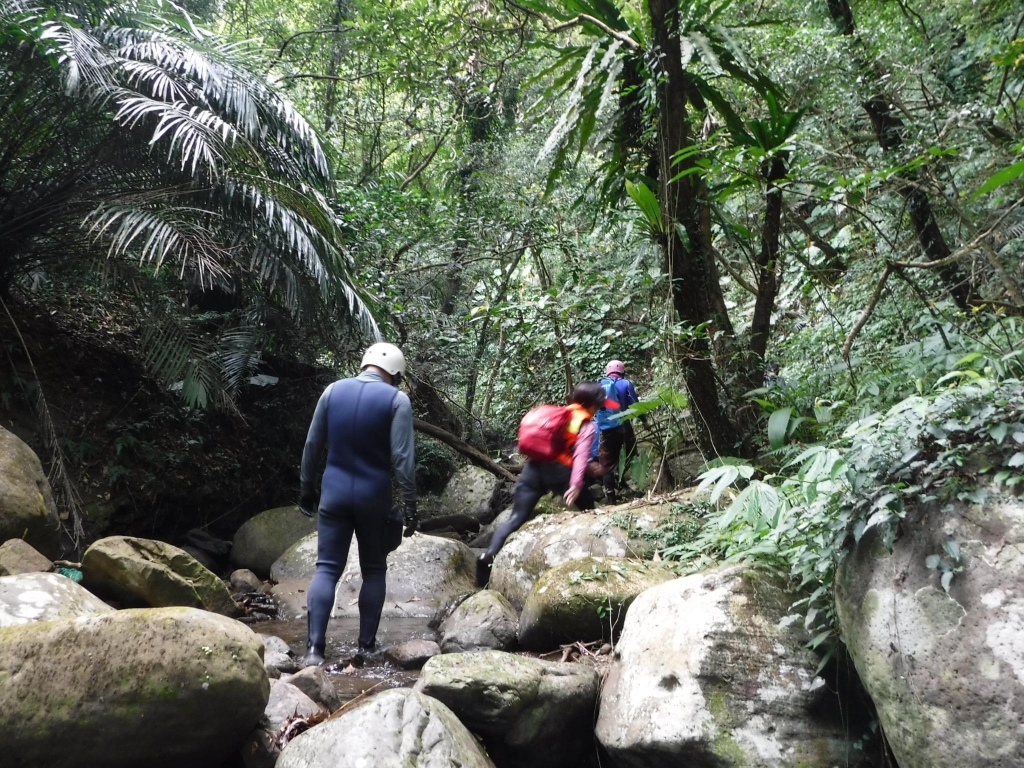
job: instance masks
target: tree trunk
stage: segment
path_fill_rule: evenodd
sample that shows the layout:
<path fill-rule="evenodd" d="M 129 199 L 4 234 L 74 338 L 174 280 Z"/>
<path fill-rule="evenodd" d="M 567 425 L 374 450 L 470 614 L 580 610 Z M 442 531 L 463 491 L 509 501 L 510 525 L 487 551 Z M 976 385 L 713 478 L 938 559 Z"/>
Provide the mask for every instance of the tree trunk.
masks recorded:
<path fill-rule="evenodd" d="M 763 379 L 764 359 L 770 334 L 770 324 L 778 287 L 777 282 L 777 271 L 780 243 L 782 204 L 782 191 L 776 184 L 786 176 L 786 163 L 781 157 L 776 157 L 771 162 L 766 172 L 767 187 L 764 219 L 761 236 L 761 248 L 757 257 L 758 277 L 757 296 L 751 325 L 747 367 L 747 380 L 753 388 L 761 386 Z"/>
<path fill-rule="evenodd" d="M 503 324 L 499 334 L 499 340 L 494 363 L 487 381 L 484 400 L 482 405 L 481 414 L 484 420 L 488 419 L 496 380 L 502 364 L 507 341 L 507 331 Z"/>
<path fill-rule="evenodd" d="M 660 63 L 657 88 L 659 165 L 664 170 L 660 175 L 661 208 L 666 230 L 662 240 L 665 268 L 670 277 L 673 306 L 684 326 L 695 333 L 682 344 L 679 357 L 694 413 L 699 445 L 707 456 L 734 455 L 740 450 L 739 431 L 722 402 L 707 334 L 697 328 L 715 320 L 717 305 L 713 294 L 717 287 L 711 285 L 709 263 L 714 258 L 702 219 L 702 209 L 707 203 L 698 197 L 699 184 L 694 174 L 672 182 L 677 172 L 694 165 L 695 157 L 686 158 L 674 169 L 671 162 L 677 153 L 693 144 L 689 129 L 685 77 L 678 34 L 678 14 L 676 0 L 649 0 L 648 4 Z M 686 241 L 679 234 L 680 226 L 685 233 Z"/>
<path fill-rule="evenodd" d="M 901 183 L 897 189 L 906 202 L 907 210 L 920 245 L 927 259 L 933 262 L 948 257 L 952 252 L 935 218 L 928 194 L 905 172 L 896 174 Z M 897 149 L 905 142 L 905 129 L 903 121 L 893 112 L 890 101 L 877 91 L 861 104 L 872 124 L 879 146 L 885 151 Z M 975 303 L 974 290 L 970 280 L 957 264 L 953 263 L 941 267 L 938 272 L 959 309 L 966 311 Z M 856 26 L 849 0 L 827 0 L 829 11 L 841 35 L 852 38 L 855 34 Z M 855 54 L 854 61 L 863 74 L 864 80 L 878 87 L 879 74 L 866 59 Z"/>

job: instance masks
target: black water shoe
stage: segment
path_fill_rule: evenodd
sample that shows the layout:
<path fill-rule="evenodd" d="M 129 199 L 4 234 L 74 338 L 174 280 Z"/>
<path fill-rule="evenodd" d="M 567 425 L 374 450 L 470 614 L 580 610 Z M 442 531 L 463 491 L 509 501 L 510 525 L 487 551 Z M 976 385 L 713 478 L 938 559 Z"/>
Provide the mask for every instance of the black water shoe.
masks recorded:
<path fill-rule="evenodd" d="M 301 663 L 303 667 L 321 666 L 325 661 L 325 657 L 323 652 L 313 648 L 307 650 L 306 655 L 302 658 Z"/>
<path fill-rule="evenodd" d="M 488 585 L 490 576 L 491 568 L 493 561 L 493 556 L 483 554 L 478 557 L 476 564 L 476 585 L 480 588 L 484 588 Z"/>

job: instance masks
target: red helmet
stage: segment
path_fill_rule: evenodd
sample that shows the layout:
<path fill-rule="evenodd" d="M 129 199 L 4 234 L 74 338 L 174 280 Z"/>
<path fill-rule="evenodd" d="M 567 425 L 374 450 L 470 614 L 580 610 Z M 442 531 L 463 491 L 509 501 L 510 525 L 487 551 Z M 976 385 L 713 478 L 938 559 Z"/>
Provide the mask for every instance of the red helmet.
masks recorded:
<path fill-rule="evenodd" d="M 625 366 L 623 362 L 619 360 L 611 360 L 606 366 L 606 376 L 609 376 L 613 374 L 617 374 L 624 377 L 625 370 Z"/>

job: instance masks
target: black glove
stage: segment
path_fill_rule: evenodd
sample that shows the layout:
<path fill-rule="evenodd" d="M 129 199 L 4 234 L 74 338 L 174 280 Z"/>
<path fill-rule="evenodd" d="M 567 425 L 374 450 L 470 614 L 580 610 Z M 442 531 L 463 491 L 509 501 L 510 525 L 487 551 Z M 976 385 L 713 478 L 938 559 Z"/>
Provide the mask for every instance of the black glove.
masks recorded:
<path fill-rule="evenodd" d="M 316 493 L 309 489 L 302 489 L 300 492 L 299 507 L 302 514 L 308 517 L 315 517 L 318 504 Z"/>
<path fill-rule="evenodd" d="M 419 520 L 415 502 L 406 504 L 404 515 L 404 519 L 405 529 L 403 535 L 405 537 L 410 537 L 417 531 Z"/>

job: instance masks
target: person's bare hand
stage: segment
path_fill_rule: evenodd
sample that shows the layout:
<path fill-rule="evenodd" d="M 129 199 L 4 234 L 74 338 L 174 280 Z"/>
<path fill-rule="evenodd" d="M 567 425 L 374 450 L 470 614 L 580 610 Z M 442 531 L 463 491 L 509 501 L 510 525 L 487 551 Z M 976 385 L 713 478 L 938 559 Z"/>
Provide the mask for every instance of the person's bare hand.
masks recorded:
<path fill-rule="evenodd" d="M 570 487 L 565 493 L 563 498 L 567 506 L 572 506 L 580 495 L 581 489 L 577 487 Z"/>

